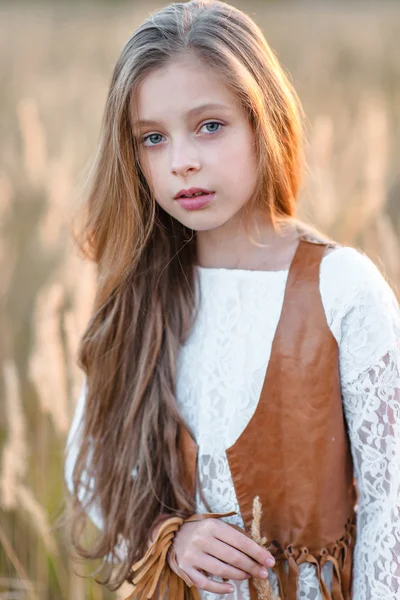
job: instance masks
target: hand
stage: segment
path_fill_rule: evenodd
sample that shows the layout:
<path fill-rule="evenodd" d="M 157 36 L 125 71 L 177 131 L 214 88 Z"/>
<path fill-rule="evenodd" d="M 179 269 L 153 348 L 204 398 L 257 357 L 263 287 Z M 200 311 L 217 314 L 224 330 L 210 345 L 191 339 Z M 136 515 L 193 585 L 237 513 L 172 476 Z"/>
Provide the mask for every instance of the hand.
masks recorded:
<path fill-rule="evenodd" d="M 267 566 L 273 566 L 275 561 L 271 554 L 264 548 L 260 546 L 244 533 L 225 522 L 218 519 L 209 518 L 204 520 L 184 523 L 175 534 L 173 545 L 179 567 L 187 574 L 197 588 L 217 594 L 226 594 L 234 591 L 233 586 L 227 583 L 222 583 L 211 580 L 200 571 L 204 570 L 212 576 L 218 576 L 225 579 L 244 580 L 252 576 L 265 579 L 268 577 Z"/>

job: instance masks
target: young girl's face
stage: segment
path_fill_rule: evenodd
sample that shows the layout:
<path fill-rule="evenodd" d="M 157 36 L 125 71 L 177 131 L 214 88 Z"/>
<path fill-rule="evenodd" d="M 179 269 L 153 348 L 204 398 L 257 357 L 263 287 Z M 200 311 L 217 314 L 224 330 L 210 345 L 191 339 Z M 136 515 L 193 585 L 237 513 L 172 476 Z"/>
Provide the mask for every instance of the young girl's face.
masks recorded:
<path fill-rule="evenodd" d="M 181 223 L 197 232 L 222 227 L 233 220 L 242 223 L 242 210 L 254 191 L 257 165 L 254 143 L 254 133 L 245 113 L 234 95 L 218 76 L 196 57 L 190 55 L 171 61 L 168 65 L 149 74 L 138 89 L 135 113 L 133 113 L 133 132 L 140 144 L 139 157 L 143 171 L 156 200 L 163 209 Z M 176 197 L 179 192 L 192 188 L 202 188 L 213 193 L 210 203 L 202 208 L 189 209 L 180 204 Z"/>

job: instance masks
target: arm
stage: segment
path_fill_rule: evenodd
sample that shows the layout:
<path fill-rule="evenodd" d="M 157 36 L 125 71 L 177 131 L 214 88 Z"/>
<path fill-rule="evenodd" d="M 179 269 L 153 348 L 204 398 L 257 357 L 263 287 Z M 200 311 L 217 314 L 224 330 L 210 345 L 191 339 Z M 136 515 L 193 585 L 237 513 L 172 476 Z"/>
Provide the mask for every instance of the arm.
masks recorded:
<path fill-rule="evenodd" d="M 374 598 L 385 598 L 385 600 L 397 600 L 400 596 L 400 340 L 398 340 L 376 364 L 359 375 L 357 379 L 343 388 L 343 396 L 351 443 L 357 487 L 359 495 L 357 519 L 357 536 L 354 559 L 353 600 L 368 600 Z"/>
<path fill-rule="evenodd" d="M 348 253 L 349 260 L 342 270 L 345 288 L 341 288 L 341 282 L 337 281 L 334 291 L 337 297 L 333 304 L 332 325 L 339 343 L 343 406 L 348 428 L 358 493 L 357 534 L 354 558 L 353 589 L 353 600 L 369 600 L 381 598 L 395 600 L 400 597 L 400 311 L 398 303 L 390 287 L 374 264 L 365 255 L 352 256 Z"/>

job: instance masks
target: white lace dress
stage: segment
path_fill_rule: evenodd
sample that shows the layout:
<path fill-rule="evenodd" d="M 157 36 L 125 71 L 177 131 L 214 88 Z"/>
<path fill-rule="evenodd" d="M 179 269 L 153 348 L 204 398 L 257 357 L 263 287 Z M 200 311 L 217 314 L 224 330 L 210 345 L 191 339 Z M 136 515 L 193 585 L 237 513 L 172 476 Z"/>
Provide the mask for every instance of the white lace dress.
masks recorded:
<path fill-rule="evenodd" d="M 339 345 L 341 382 L 344 410 L 348 425 L 358 490 L 357 537 L 354 560 L 353 600 L 400 600 L 400 308 L 393 292 L 371 260 L 353 248 L 338 248 L 323 257 L 320 275 L 320 290 L 328 324 Z M 237 511 L 237 515 L 225 520 L 244 527 L 224 450 L 234 443 L 248 423 L 256 408 L 269 360 L 272 342 L 281 312 L 288 271 L 257 271 L 198 267 L 201 285 L 196 291 L 200 300 L 200 311 L 190 336 L 180 351 L 177 368 L 177 400 L 181 413 L 193 430 L 199 449 L 199 470 L 201 486 L 213 512 Z M 322 600 L 314 565 L 305 563 L 300 566 L 298 600 Z M 226 596 L 200 591 L 203 600 L 249 600 L 248 582 L 233 582 L 236 591 Z M 326 563 L 322 574 L 329 588 L 331 584 L 331 565 Z M 74 420 L 73 429 L 82 415 L 84 399 L 82 394 Z M 66 466 L 67 482 L 72 469 L 74 450 L 70 453 Z M 207 511 L 197 493 L 197 513 Z M 276 578 L 270 568 L 270 579 L 276 588 Z M 92 517 L 101 526 L 97 515 Z"/>

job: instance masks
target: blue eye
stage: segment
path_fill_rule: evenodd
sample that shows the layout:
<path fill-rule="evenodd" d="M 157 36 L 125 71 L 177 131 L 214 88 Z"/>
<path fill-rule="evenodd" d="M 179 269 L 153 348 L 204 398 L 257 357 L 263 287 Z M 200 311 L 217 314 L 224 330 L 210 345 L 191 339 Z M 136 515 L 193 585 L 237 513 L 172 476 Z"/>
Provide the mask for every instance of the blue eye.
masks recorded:
<path fill-rule="evenodd" d="M 143 140 L 143 144 L 146 145 L 146 141 L 149 140 L 150 140 L 154 142 L 154 140 L 155 139 L 151 140 L 151 138 L 161 138 L 164 137 L 160 134 L 156 134 L 150 134 L 144 137 Z M 158 145 L 157 142 L 147 145 L 150 146 Z"/>
<path fill-rule="evenodd" d="M 218 129 L 215 129 L 211 131 L 208 132 L 211 133 L 215 133 L 219 131 L 219 127 L 223 127 L 223 125 L 221 123 L 217 122 L 211 122 L 213 121 L 206 123 L 202 126 L 202 128 L 205 127 L 214 126 L 214 125 L 218 126 Z"/>

